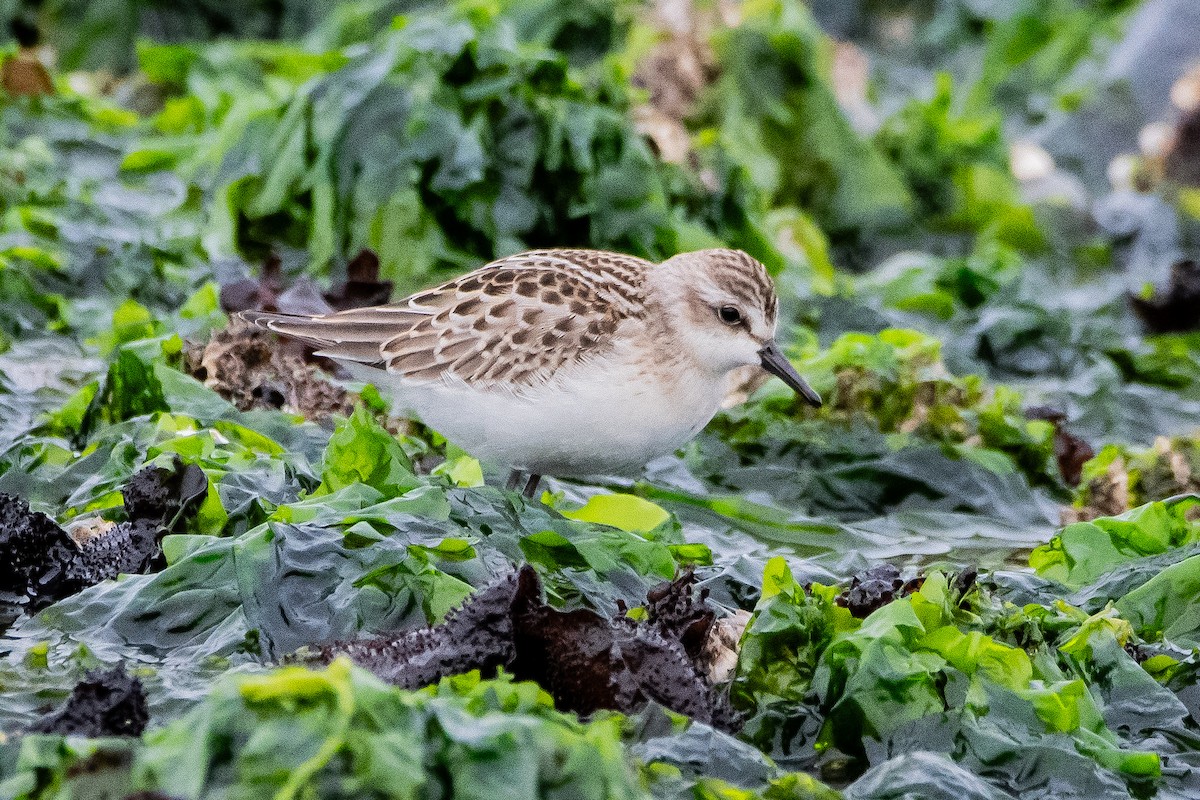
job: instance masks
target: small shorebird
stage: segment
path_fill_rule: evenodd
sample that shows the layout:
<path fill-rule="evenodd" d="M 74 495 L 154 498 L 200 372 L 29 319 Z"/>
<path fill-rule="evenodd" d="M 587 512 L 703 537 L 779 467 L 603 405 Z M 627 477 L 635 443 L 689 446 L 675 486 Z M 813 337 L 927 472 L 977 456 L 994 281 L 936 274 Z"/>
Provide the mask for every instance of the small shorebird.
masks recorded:
<path fill-rule="evenodd" d="M 816 407 L 822 402 L 775 344 L 777 298 L 772 280 L 761 263 L 739 250 L 713 249 L 681 254 L 659 264 L 602 250 L 536 250 L 500 259 L 472 272 L 392 304 L 314 316 L 242 311 L 241 318 L 259 327 L 303 341 L 393 398 L 397 413 L 411 413 L 473 455 L 511 467 L 510 489 L 526 474 L 525 495 L 533 496 L 542 475 L 581 476 L 636 470 L 654 457 L 675 450 L 700 431 L 717 412 L 735 377 L 746 365 L 762 365 Z"/>

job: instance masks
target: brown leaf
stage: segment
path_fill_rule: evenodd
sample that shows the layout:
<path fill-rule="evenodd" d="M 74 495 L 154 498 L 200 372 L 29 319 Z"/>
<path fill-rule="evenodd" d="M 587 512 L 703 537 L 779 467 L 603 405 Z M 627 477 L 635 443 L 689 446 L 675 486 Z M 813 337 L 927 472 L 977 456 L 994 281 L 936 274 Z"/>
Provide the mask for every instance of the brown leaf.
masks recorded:
<path fill-rule="evenodd" d="M 337 310 L 372 306 L 386 303 L 390 300 L 394 285 L 391 281 L 379 281 L 380 262 L 377 255 L 371 249 L 363 249 L 347 264 L 347 280 L 324 293 L 324 300 Z"/>
<path fill-rule="evenodd" d="M 55 94 L 55 89 L 49 73 L 33 52 L 22 50 L 17 54 L 6 58 L 0 68 L 0 86 L 8 96 L 43 96 Z"/>
<path fill-rule="evenodd" d="M 1060 410 L 1045 406 L 1038 406 L 1025 409 L 1026 419 L 1050 421 L 1054 426 L 1055 442 L 1055 454 L 1060 473 L 1064 481 L 1071 486 L 1078 486 L 1082 476 L 1082 469 L 1085 463 L 1095 456 L 1095 451 L 1088 442 L 1068 432 L 1065 427 L 1066 414 Z"/>

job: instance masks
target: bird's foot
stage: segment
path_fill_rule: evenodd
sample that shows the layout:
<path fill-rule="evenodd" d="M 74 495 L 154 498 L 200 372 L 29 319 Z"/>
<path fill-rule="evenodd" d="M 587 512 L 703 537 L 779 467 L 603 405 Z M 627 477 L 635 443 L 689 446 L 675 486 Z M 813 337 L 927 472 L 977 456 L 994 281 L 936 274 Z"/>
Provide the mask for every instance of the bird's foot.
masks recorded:
<path fill-rule="evenodd" d="M 541 475 L 534 473 L 529 473 L 527 478 L 524 483 L 522 493 L 525 497 L 530 499 L 534 498 L 541 481 Z M 514 491 L 520 486 L 525 473 L 520 470 L 515 469 L 511 470 L 506 482 L 506 489 L 510 491 Z"/>

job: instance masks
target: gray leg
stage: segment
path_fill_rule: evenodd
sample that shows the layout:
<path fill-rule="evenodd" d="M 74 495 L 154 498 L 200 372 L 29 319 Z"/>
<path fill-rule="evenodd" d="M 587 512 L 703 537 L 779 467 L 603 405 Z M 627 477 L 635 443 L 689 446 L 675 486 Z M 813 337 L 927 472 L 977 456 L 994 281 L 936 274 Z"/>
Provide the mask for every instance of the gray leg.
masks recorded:
<path fill-rule="evenodd" d="M 525 486 L 523 492 L 524 496 L 531 499 L 534 498 L 541 480 L 541 475 L 531 473 Z"/>
<path fill-rule="evenodd" d="M 522 471 L 515 469 L 511 470 L 506 483 L 506 489 L 510 491 L 516 490 L 522 478 Z"/>

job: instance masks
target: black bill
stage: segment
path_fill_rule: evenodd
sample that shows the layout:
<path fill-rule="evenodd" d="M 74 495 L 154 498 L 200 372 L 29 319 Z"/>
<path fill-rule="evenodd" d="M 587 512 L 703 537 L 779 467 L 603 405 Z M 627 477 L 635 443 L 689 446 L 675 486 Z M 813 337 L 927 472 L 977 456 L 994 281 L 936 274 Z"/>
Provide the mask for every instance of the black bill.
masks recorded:
<path fill-rule="evenodd" d="M 804 398 L 812 406 L 819 407 L 823 404 L 820 396 L 798 373 L 774 341 L 770 341 L 759 351 L 762 367 L 769 372 L 775 375 Z"/>

